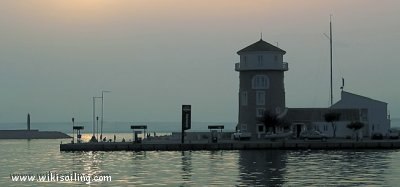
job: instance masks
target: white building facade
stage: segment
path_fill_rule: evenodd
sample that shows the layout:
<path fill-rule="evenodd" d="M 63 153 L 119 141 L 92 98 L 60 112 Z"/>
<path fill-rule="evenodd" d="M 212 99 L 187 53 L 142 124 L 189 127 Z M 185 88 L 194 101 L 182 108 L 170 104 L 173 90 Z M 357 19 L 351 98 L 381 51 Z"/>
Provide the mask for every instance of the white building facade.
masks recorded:
<path fill-rule="evenodd" d="M 362 116 L 362 119 L 365 119 L 366 123 L 364 128 L 363 135 L 366 136 L 371 137 L 373 133 L 381 133 L 382 135 L 386 135 L 390 128 L 390 120 L 388 114 L 387 107 L 387 103 L 366 97 L 348 92 L 342 90 L 341 95 L 341 100 L 334 104 L 331 108 L 336 109 L 348 109 L 350 108 L 367 109 L 367 115 Z"/>

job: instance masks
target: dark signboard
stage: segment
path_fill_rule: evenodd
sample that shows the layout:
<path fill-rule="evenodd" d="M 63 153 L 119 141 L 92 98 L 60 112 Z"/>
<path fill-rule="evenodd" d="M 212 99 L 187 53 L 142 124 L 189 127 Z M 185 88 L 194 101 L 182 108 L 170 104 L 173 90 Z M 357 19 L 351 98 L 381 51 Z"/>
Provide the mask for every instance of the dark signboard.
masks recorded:
<path fill-rule="evenodd" d="M 132 124 L 131 129 L 147 129 L 147 125 L 133 125 Z"/>
<path fill-rule="evenodd" d="M 74 126 L 73 129 L 76 130 L 83 130 L 84 128 L 84 126 Z"/>
<path fill-rule="evenodd" d="M 186 130 L 191 129 L 191 105 L 182 105 L 182 130 Z"/>
<path fill-rule="evenodd" d="M 209 124 L 208 129 L 220 129 L 220 130 L 224 129 L 224 125 L 210 125 Z"/>

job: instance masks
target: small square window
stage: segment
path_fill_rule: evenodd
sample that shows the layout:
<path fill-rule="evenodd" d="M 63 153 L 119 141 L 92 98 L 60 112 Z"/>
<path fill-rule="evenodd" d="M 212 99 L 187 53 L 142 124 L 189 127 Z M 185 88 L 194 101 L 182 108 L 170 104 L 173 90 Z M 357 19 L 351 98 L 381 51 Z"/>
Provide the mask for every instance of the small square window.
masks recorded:
<path fill-rule="evenodd" d="M 241 126 L 240 130 L 243 131 L 247 131 L 247 124 L 241 124 Z"/>
<path fill-rule="evenodd" d="M 264 125 L 258 125 L 258 132 L 264 132 Z"/>
<path fill-rule="evenodd" d="M 256 116 L 259 117 L 263 117 L 263 116 L 265 112 L 265 108 L 257 108 L 256 111 Z"/>
<path fill-rule="evenodd" d="M 241 92 L 240 97 L 240 101 L 242 106 L 247 106 L 248 102 L 248 96 L 246 91 L 242 91 L 244 92 Z"/>

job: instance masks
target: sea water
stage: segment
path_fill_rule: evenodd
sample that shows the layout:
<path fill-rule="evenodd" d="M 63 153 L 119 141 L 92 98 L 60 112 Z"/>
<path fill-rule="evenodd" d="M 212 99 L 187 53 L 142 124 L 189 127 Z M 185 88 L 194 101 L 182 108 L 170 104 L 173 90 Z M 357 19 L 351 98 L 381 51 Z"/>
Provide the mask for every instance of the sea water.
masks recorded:
<path fill-rule="evenodd" d="M 111 181 L 95 182 L 89 183 L 104 186 L 159 186 L 163 185 L 170 186 L 234 186 L 281 185 L 286 186 L 333 185 L 354 186 L 365 185 L 388 186 L 398 186 L 400 180 L 400 150 L 304 150 L 300 151 L 266 150 L 220 151 L 158 151 L 136 152 L 127 151 L 107 152 L 59 152 L 59 142 L 69 140 L 0 140 L 0 186 L 67 186 L 72 184 L 86 186 L 88 185 L 87 181 L 12 181 L 10 175 L 17 174 L 44 174 L 48 173 L 61 175 L 76 173 L 84 175 L 106 175 L 111 176 Z M 116 134 L 117 137 L 129 137 L 131 134 Z"/>
<path fill-rule="evenodd" d="M 63 140 L 0 140 L 0 186 L 62 186 L 77 185 L 86 186 L 90 185 L 103 186 L 323 186 L 327 185 L 340 186 L 398 186 L 400 179 L 400 150 L 264 150 L 220 151 L 156 151 L 136 152 L 128 151 L 106 152 L 59 152 L 59 146 L 61 142 L 66 143 L 71 140 L 65 139 Z M 85 180 L 61 181 L 59 177 L 74 174 L 85 176 L 110 176 L 112 180 L 104 181 L 89 181 Z M 13 181 L 11 176 L 19 175 L 53 175 L 44 181 Z M 132 137 L 132 133 L 104 133 L 111 140 L 115 134 L 118 141 Z M 84 137 L 92 135 L 88 132 Z M 55 175 L 58 175 L 58 181 L 56 181 Z"/>

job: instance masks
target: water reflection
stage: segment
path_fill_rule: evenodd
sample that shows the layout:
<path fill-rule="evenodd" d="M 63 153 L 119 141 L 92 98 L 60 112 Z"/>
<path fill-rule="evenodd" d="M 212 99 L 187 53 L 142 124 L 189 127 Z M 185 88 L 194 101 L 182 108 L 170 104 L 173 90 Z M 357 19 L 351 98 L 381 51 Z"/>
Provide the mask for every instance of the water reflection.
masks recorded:
<path fill-rule="evenodd" d="M 90 175 L 98 175 L 103 173 L 104 172 L 103 168 L 103 164 L 106 160 L 107 161 L 105 152 L 95 152 L 89 151 L 91 152 L 74 152 L 68 153 L 66 154 L 70 154 L 72 163 L 71 162 L 71 167 L 68 167 L 72 170 L 68 172 L 74 172 L 78 171 L 80 173 Z"/>
<path fill-rule="evenodd" d="M 242 185 L 249 186 L 261 185 L 274 186 L 281 186 L 284 182 L 283 177 L 285 173 L 285 167 L 287 160 L 287 155 L 285 151 L 273 150 L 257 151 L 253 151 L 248 150 L 244 151 L 239 151 L 239 162 L 240 182 Z"/>
<path fill-rule="evenodd" d="M 146 158 L 146 156 L 147 152 L 143 151 L 136 151 L 132 152 L 132 160 L 133 158 L 134 162 L 138 162 L 139 161 L 140 163 L 140 160 L 145 160 Z"/>
<path fill-rule="evenodd" d="M 183 181 L 190 181 L 190 180 L 192 176 L 192 152 L 190 151 L 183 151 L 182 150 L 181 155 L 182 175 L 181 173 Z"/>
<path fill-rule="evenodd" d="M 31 150 L 31 139 L 27 139 L 26 142 L 27 140 L 27 150 Z"/>
<path fill-rule="evenodd" d="M 379 185 L 384 183 L 384 178 L 385 172 L 390 166 L 388 163 L 389 159 L 388 157 L 391 153 L 391 151 L 379 150 L 368 150 L 354 151 L 350 150 L 330 151 L 315 151 L 308 150 L 310 151 L 292 151 L 288 156 L 288 163 L 286 167 L 287 172 L 285 176 L 288 182 L 287 185 L 313 185 L 317 184 L 322 185 L 347 186 L 372 185 Z"/>
<path fill-rule="evenodd" d="M 272 150 L 240 151 L 187 151 L 183 152 L 171 151 L 127 152 L 123 151 L 113 152 L 59 152 L 59 141 L 37 140 L 26 141 L 20 140 L 1 140 L 0 145 L 0 166 L 0 186 L 13 186 L 17 185 L 9 180 L 9 173 L 44 173 L 49 171 L 61 173 L 78 172 L 87 174 L 104 173 L 112 175 L 112 182 L 93 183 L 94 185 L 107 186 L 398 186 L 400 182 L 400 150 L 336 150 L 325 151 L 321 150 L 287 151 Z M 81 182 L 58 183 L 50 182 L 48 183 L 19 183 L 18 186 L 54 186 L 87 185 Z"/>

